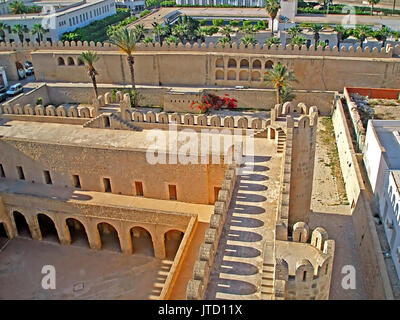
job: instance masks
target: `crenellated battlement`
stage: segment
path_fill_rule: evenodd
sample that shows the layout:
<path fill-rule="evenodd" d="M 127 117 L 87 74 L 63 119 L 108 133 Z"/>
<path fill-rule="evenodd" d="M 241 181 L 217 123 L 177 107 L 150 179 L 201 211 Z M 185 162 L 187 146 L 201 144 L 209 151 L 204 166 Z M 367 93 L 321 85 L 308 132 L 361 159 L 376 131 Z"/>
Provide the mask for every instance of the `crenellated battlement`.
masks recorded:
<path fill-rule="evenodd" d="M 153 45 L 138 43 L 136 47 L 137 52 L 155 51 L 159 52 L 178 51 L 186 52 L 191 51 L 231 53 L 259 54 L 274 55 L 294 55 L 317 56 L 359 57 L 372 58 L 391 58 L 395 52 L 400 52 L 400 44 L 394 47 L 390 46 L 386 48 L 366 47 L 365 48 L 357 47 L 356 49 L 352 46 L 348 47 L 344 46 L 330 48 L 319 46 L 316 48 L 312 45 L 308 47 L 304 45 L 300 47 L 296 45 L 294 46 L 287 44 L 286 46 L 280 45 L 273 45 L 269 47 L 265 45 L 249 45 L 247 48 L 244 44 L 235 42 L 230 46 L 224 46 L 221 44 L 207 43 L 190 43 L 174 45 L 170 45 L 165 42 L 161 45 L 158 42 Z M 119 51 L 118 47 L 108 43 L 80 41 L 77 42 L 73 41 L 58 42 L 24 43 L 0 43 L 0 51 L 37 50 L 76 50 L 115 51 Z"/>
<path fill-rule="evenodd" d="M 311 233 L 307 224 L 303 222 L 297 222 L 293 227 L 292 236 L 286 241 L 277 241 L 276 245 L 275 288 L 275 299 L 306 299 L 310 300 L 319 299 L 329 299 L 329 294 L 332 270 L 335 247 L 335 240 L 329 240 L 327 232 L 322 227 L 317 227 Z"/>

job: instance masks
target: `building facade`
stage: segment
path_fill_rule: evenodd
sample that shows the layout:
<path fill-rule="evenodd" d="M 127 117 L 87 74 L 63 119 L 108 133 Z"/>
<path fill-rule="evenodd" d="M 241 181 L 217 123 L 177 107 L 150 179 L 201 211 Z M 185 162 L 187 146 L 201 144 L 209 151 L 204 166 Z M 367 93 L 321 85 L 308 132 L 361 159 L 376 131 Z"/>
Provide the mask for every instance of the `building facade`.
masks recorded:
<path fill-rule="evenodd" d="M 43 36 L 43 41 L 59 41 L 64 33 L 73 31 L 78 28 L 84 27 L 94 21 L 99 20 L 116 13 L 116 6 L 114 0 L 96 0 L 92 1 L 83 1 L 60 8 L 56 8 L 50 5 L 43 6 L 43 12 L 38 14 L 6 15 L 0 16 L 0 20 L 9 26 L 9 30 L 5 32 L 5 41 L 9 43 L 16 43 L 20 42 L 19 36 L 11 31 L 16 24 L 20 24 L 26 27 L 28 31 L 23 34 L 25 42 L 37 42 L 37 35 L 32 35 L 30 32 L 35 24 L 40 24 L 45 28 L 50 30 Z"/>
<path fill-rule="evenodd" d="M 400 217 L 399 213 L 400 197 L 400 121 L 384 120 L 370 120 L 368 124 L 365 142 L 364 157 L 364 162 L 369 180 L 374 194 L 376 203 L 379 210 L 379 215 L 383 225 L 385 233 L 390 249 L 390 254 L 396 269 L 399 279 L 400 277 Z"/>
<path fill-rule="evenodd" d="M 242 7 L 263 7 L 264 5 L 264 1 L 262 0 L 176 0 L 177 5 L 190 5 L 197 6 L 195 5 L 204 6 L 211 6 L 226 5 Z"/>

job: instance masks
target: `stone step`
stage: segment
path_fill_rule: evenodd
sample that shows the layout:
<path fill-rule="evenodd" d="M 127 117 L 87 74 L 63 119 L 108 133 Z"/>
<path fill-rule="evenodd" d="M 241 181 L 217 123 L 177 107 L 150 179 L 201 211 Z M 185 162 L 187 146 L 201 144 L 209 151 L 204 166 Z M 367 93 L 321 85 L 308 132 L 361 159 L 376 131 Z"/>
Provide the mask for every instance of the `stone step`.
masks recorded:
<path fill-rule="evenodd" d="M 255 294 L 246 295 L 242 295 L 226 293 L 217 292 L 216 294 L 216 298 L 218 299 L 229 300 L 258 300 L 261 298 Z"/>
<path fill-rule="evenodd" d="M 273 300 L 273 295 L 268 293 L 262 293 L 261 296 L 262 300 Z"/>

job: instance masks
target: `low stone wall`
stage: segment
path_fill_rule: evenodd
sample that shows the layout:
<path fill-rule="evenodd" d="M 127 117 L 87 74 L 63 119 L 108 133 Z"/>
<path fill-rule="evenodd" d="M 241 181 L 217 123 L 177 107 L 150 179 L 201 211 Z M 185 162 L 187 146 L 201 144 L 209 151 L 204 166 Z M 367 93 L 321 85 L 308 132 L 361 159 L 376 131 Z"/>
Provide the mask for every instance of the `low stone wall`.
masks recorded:
<path fill-rule="evenodd" d="M 204 243 L 201 244 L 199 251 L 199 256 L 194 265 L 193 278 L 188 281 L 186 295 L 187 300 L 202 300 L 204 297 L 217 248 L 218 248 L 219 241 L 226 219 L 236 180 L 236 164 L 231 164 L 226 172 L 225 177 L 222 183 L 222 188 L 219 192 L 218 197 L 218 201 L 215 202 L 214 208 L 214 212 L 211 216 L 209 228 L 206 230 Z"/>
<path fill-rule="evenodd" d="M 51 100 L 50 99 L 47 86 L 44 82 L 37 87 L 26 93 L 24 93 L 14 97 L 5 103 L 2 104 L 3 106 L 7 104 L 12 105 L 19 104 L 23 106 L 27 104 L 32 104 L 32 105 L 36 104 L 36 102 L 38 98 L 42 98 L 43 100 L 42 104 L 45 105 L 49 104 Z"/>
<path fill-rule="evenodd" d="M 356 103 L 352 101 L 349 90 L 346 88 L 344 88 L 344 95 L 349 112 L 350 118 L 351 119 L 354 130 L 356 136 L 358 148 L 362 151 L 364 148 L 366 133 L 366 131 L 363 126 L 360 114 L 358 110 L 358 107 Z"/>
<path fill-rule="evenodd" d="M 198 221 L 197 217 L 192 217 L 185 231 L 184 235 L 174 259 L 174 261 L 171 267 L 164 285 L 159 297 L 159 300 L 168 300 L 172 294 L 175 283 L 179 276 L 182 266 L 182 264 L 185 259 L 187 253 L 191 246 L 191 242 L 195 233 L 197 226 Z"/>
<path fill-rule="evenodd" d="M 345 112 L 340 99 L 337 99 L 335 109 L 332 116 L 341 167 L 345 185 L 347 197 L 351 205 L 351 211 L 354 229 L 357 243 L 356 244 L 359 254 L 366 293 L 370 299 L 393 299 L 393 295 L 388 275 L 374 221 L 372 212 L 361 174 L 357 156 L 353 147 L 350 132 L 346 122 Z"/>

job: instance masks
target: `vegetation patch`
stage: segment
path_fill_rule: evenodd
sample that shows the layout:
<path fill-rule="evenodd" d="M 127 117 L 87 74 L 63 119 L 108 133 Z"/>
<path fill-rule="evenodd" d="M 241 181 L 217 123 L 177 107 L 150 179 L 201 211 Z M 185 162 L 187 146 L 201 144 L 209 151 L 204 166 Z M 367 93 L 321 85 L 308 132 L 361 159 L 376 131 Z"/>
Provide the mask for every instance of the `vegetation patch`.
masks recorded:
<path fill-rule="evenodd" d="M 341 204 L 348 204 L 348 201 L 345 188 L 344 181 L 340 165 L 339 157 L 332 120 L 330 117 L 324 117 L 320 119 L 320 120 L 324 128 L 319 131 L 320 138 L 322 143 L 327 151 L 327 155 L 329 160 L 325 165 L 330 168 L 331 174 L 334 178 L 336 182 L 337 190 L 338 194 Z"/>

